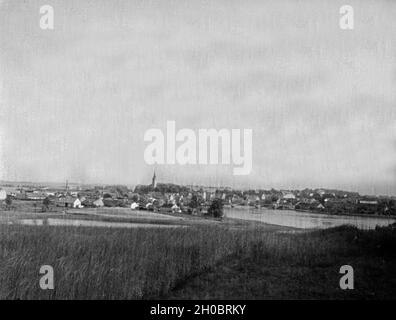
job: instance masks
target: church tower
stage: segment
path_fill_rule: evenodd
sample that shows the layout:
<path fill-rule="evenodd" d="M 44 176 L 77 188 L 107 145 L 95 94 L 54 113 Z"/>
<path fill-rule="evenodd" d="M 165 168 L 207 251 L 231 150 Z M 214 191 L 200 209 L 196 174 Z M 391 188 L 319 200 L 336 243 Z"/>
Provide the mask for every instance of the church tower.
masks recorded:
<path fill-rule="evenodd" d="M 157 184 L 155 171 L 154 170 L 154 174 L 153 174 L 151 187 L 154 189 L 157 187 Z"/>

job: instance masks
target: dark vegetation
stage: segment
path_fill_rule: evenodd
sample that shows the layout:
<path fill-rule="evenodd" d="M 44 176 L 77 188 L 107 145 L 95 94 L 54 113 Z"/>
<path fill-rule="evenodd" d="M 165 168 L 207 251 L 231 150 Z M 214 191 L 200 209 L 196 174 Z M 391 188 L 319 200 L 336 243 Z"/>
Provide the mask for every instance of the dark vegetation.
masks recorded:
<path fill-rule="evenodd" d="M 280 299 L 303 298 L 326 299 L 396 299 L 396 230 L 392 226 L 371 231 L 361 231 L 352 227 L 342 227 L 320 231 L 297 233 L 280 233 L 266 230 L 260 227 L 252 227 L 244 229 L 232 229 L 219 226 L 201 226 L 176 229 L 106 229 L 100 228 L 0 225 L 0 299 L 93 299 L 208 298 L 250 299 L 275 298 Z M 42 291 L 38 286 L 40 265 L 53 265 L 55 273 L 55 290 Z M 355 289 L 344 291 L 339 288 L 340 267 L 347 264 L 353 266 L 355 273 Z"/>
<path fill-rule="evenodd" d="M 177 287 L 164 298 L 179 299 L 186 297 L 190 299 L 220 299 L 225 297 L 229 299 L 396 299 L 396 228 L 388 227 L 370 231 L 361 231 L 353 227 L 344 226 L 326 230 L 300 234 L 288 234 L 269 236 L 254 243 L 246 250 L 241 249 L 233 254 L 226 263 L 218 264 L 208 272 L 201 274 L 193 279 Z M 351 265 L 354 269 L 354 290 L 340 290 L 339 281 L 342 276 L 339 272 L 341 265 Z"/>

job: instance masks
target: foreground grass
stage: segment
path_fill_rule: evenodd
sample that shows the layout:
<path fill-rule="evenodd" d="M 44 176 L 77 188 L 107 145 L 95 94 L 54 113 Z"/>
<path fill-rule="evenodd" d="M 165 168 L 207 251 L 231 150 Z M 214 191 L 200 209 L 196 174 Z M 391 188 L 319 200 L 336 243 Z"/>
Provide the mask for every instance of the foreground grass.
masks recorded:
<path fill-rule="evenodd" d="M 221 299 L 225 298 L 230 299 L 382 299 L 396 299 L 396 230 L 391 228 L 382 228 L 371 231 L 361 231 L 353 227 L 344 226 L 336 228 L 295 235 L 273 235 L 251 244 L 246 251 L 234 253 L 234 258 L 229 260 L 227 264 L 218 265 L 209 271 L 181 284 L 162 298 L 175 299 Z M 339 284 L 341 276 L 339 272 L 341 265 L 351 265 L 354 270 L 354 290 L 341 290 Z"/>
<path fill-rule="evenodd" d="M 52 227 L 48 226 L 38 227 L 0 225 L 0 299 L 49 299 L 139 299 L 160 296 L 172 289 L 177 282 L 181 280 L 208 269 L 237 250 L 247 246 L 253 234 L 242 232 L 228 231 L 222 228 L 210 227 L 196 227 L 167 230 L 159 229 L 118 229 L 71 227 Z M 42 265 L 52 265 L 55 272 L 55 290 L 42 291 L 38 286 L 39 270 Z"/>
<path fill-rule="evenodd" d="M 232 229 L 219 226 L 198 226 L 176 229 L 119 229 L 68 227 L 34 227 L 10 225 L 0 225 L 0 299 L 129 299 L 166 298 L 346 298 L 396 298 L 395 262 L 396 231 L 389 229 L 365 232 L 346 227 L 300 234 L 282 234 L 260 228 Z M 351 264 L 355 269 L 355 294 L 346 293 L 338 289 L 339 267 L 344 264 Z M 55 271 L 55 289 L 43 291 L 39 287 L 39 270 L 42 265 L 52 265 Z"/>

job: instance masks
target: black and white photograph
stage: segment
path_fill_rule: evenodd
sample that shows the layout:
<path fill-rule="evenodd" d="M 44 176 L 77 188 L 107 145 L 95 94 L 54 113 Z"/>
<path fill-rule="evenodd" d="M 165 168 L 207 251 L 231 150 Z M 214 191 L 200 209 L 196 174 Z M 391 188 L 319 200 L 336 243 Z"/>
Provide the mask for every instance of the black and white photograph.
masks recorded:
<path fill-rule="evenodd" d="M 241 318 L 248 313 L 250 300 L 396 300 L 396 1 L 345 0 L 0 0 L 0 300 L 107 300 L 150 301 L 144 315 L 177 318 L 227 315 Z M 189 307 L 174 301 L 207 301 Z"/>

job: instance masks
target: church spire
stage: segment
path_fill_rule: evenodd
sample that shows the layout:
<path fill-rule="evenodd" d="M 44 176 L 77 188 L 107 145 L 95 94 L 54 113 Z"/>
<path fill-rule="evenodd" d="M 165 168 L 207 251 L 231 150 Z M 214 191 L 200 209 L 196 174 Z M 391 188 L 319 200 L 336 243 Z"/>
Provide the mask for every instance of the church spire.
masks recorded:
<path fill-rule="evenodd" d="M 157 184 L 156 179 L 155 169 L 154 172 L 152 179 L 152 183 L 151 186 L 153 189 L 156 188 Z"/>

